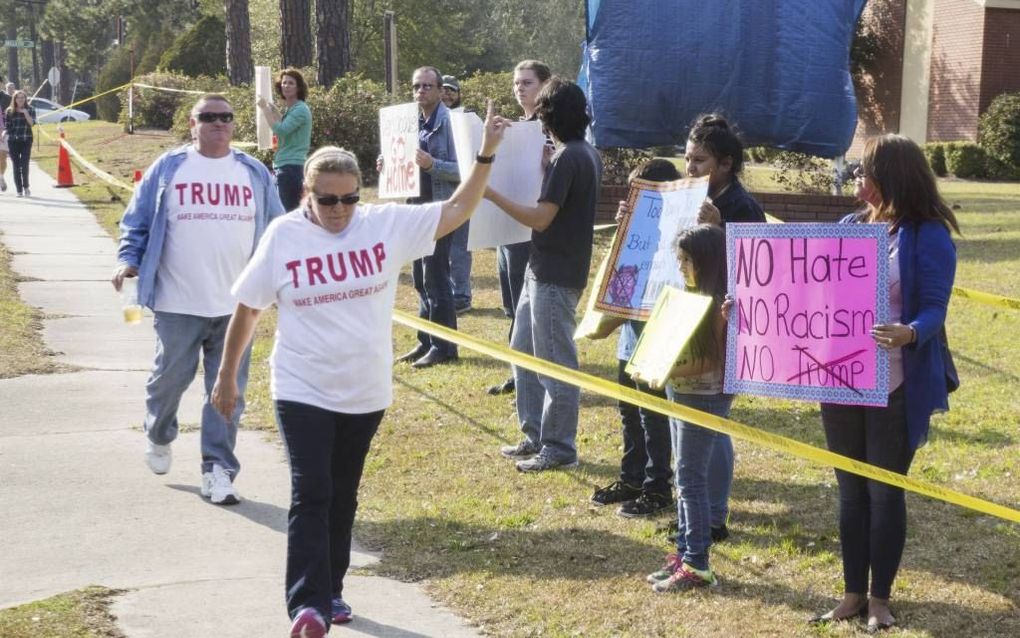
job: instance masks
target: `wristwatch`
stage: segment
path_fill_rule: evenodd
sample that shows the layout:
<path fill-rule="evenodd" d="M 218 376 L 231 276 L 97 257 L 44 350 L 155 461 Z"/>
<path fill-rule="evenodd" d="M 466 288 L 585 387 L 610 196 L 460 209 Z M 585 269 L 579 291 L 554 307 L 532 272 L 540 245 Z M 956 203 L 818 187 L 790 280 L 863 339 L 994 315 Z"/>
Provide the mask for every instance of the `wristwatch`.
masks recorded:
<path fill-rule="evenodd" d="M 490 164 L 494 162 L 495 155 L 484 156 L 478 153 L 475 158 L 477 163 L 484 164 Z"/>

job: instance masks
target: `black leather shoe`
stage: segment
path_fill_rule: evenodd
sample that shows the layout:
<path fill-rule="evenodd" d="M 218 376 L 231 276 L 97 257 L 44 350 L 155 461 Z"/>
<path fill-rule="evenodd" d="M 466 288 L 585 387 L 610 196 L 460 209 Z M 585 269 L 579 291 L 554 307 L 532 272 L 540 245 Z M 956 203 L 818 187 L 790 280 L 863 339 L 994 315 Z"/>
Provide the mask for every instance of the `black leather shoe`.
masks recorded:
<path fill-rule="evenodd" d="M 491 395 L 497 395 L 513 393 L 515 390 L 515 382 L 514 377 L 511 377 L 502 383 L 491 386 L 487 389 L 487 393 Z"/>
<path fill-rule="evenodd" d="M 455 361 L 459 358 L 457 354 L 450 354 L 433 347 L 427 353 L 412 364 L 412 367 L 419 369 L 427 368 L 435 365 Z"/>
<path fill-rule="evenodd" d="M 420 343 L 417 347 L 401 356 L 396 359 L 396 362 L 416 361 L 424 356 L 429 352 L 429 348 L 421 344 Z"/>

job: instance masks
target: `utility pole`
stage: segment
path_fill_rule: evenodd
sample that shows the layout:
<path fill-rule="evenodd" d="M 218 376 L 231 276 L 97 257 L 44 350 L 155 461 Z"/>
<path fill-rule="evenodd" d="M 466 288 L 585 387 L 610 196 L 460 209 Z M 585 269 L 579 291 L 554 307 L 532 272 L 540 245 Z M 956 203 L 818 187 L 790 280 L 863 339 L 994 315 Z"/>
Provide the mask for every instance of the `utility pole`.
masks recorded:
<path fill-rule="evenodd" d="M 398 79 L 397 70 L 397 38 L 395 14 L 393 11 L 384 11 L 384 51 L 385 81 L 387 92 L 394 96 L 397 92 Z"/>

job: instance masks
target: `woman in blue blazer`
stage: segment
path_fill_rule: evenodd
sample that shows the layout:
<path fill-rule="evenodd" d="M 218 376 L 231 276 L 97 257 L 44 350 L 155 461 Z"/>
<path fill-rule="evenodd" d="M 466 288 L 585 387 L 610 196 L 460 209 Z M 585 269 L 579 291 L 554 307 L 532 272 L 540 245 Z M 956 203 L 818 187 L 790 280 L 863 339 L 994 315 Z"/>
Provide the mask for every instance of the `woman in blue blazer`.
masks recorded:
<path fill-rule="evenodd" d="M 931 413 L 948 409 L 948 393 L 958 385 L 945 338 L 944 325 L 956 268 L 956 255 L 950 232 L 960 230 L 954 215 L 938 193 L 935 178 L 920 148 L 910 139 L 896 135 L 885 135 L 868 140 L 860 166 L 855 174 L 857 195 L 868 207 L 843 221 L 888 224 L 890 237 L 889 272 L 890 317 L 899 321 L 874 326 L 871 333 L 878 346 L 888 351 L 890 359 L 890 391 L 887 407 L 822 404 L 821 412 L 829 450 L 905 475 L 917 448 L 926 441 Z M 890 627 L 896 622 L 889 608 L 889 597 L 907 536 L 904 490 L 836 469 L 840 506 L 839 525 L 845 589 L 843 601 L 834 609 L 811 620 L 818 623 L 867 617 L 869 634 Z"/>

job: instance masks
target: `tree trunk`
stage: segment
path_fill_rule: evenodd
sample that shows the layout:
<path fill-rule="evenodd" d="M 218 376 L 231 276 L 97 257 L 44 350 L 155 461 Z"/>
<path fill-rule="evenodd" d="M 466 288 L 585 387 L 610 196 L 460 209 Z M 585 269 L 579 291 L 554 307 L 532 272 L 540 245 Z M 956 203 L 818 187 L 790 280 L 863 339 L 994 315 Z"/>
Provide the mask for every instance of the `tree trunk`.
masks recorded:
<path fill-rule="evenodd" d="M 312 39 L 310 18 L 311 0 L 280 0 L 281 28 L 281 56 L 283 66 L 300 68 L 310 66 L 312 62 Z"/>
<path fill-rule="evenodd" d="M 318 81 L 321 86 L 328 89 L 336 80 L 352 69 L 350 45 L 350 0 L 316 0 L 316 35 L 318 70 Z"/>
<path fill-rule="evenodd" d="M 42 66 L 47 75 L 49 70 L 55 66 L 54 45 L 51 40 L 46 40 L 41 41 L 41 50 Z M 40 94 L 41 96 L 66 104 L 65 102 L 61 102 L 58 95 L 53 90 L 53 88 L 48 82 Z"/>
<path fill-rule="evenodd" d="M 21 89 L 20 73 L 18 55 L 19 49 L 11 47 L 7 49 L 8 69 L 8 81 L 13 82 Z M 14 2 L 10 2 L 7 12 L 6 19 L 6 39 L 13 40 L 18 40 L 16 6 Z"/>
<path fill-rule="evenodd" d="M 249 85 L 253 82 L 254 72 L 251 49 L 249 6 L 248 0 L 224 0 L 225 13 L 226 57 L 227 71 L 230 83 L 235 86 L 244 84 Z"/>

